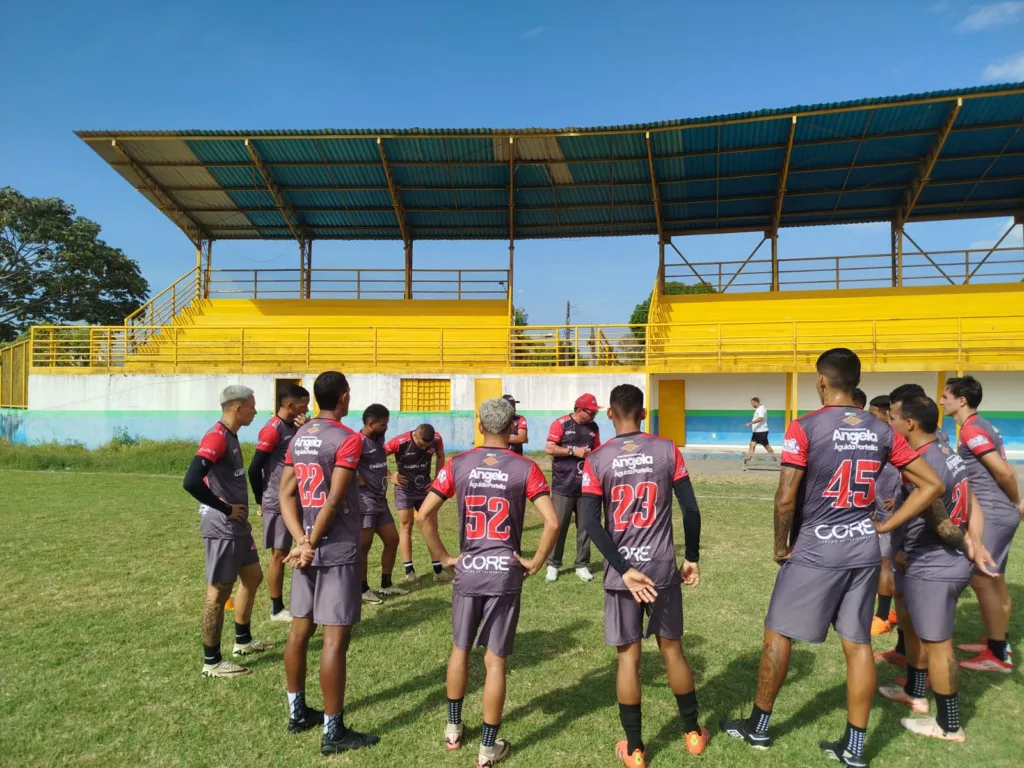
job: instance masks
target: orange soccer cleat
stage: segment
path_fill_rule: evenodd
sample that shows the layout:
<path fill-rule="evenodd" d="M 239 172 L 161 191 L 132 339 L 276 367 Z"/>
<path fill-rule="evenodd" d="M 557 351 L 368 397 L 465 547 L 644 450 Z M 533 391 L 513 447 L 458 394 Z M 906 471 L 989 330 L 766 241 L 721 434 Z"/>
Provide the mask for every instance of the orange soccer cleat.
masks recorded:
<path fill-rule="evenodd" d="M 710 738 L 709 732 L 705 727 L 701 727 L 699 731 L 690 732 L 685 734 L 685 741 L 688 752 L 692 755 L 701 755 L 705 749 Z"/>
<path fill-rule="evenodd" d="M 645 756 L 643 751 L 639 749 L 635 750 L 632 754 L 627 755 L 627 740 L 622 740 L 617 743 L 615 749 L 616 755 L 620 762 L 629 768 L 646 768 Z"/>
<path fill-rule="evenodd" d="M 892 629 L 892 626 L 889 621 L 880 618 L 876 616 L 872 618 L 871 629 L 871 636 L 877 636 L 890 633 Z"/>
<path fill-rule="evenodd" d="M 234 605 L 233 598 L 229 597 L 225 604 L 225 611 L 234 611 Z"/>

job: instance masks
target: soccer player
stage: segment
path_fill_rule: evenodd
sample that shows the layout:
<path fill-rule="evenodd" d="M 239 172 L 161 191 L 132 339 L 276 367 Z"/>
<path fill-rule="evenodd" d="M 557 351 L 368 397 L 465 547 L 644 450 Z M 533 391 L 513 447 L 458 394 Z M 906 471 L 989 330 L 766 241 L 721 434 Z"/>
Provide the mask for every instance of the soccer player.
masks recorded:
<path fill-rule="evenodd" d="M 895 586 L 892 564 L 892 552 L 891 533 L 879 534 L 881 562 L 876 615 L 872 619 L 871 632 L 873 636 L 889 633 L 897 623 L 896 613 L 892 606 Z M 886 463 L 883 467 L 876 483 L 876 519 L 883 523 L 891 515 L 901 483 L 900 473 L 890 464 Z M 873 398 L 869 405 L 869 412 L 883 423 L 890 423 L 890 397 L 885 395 Z"/>
<path fill-rule="evenodd" d="M 834 348 L 818 357 L 816 387 L 823 407 L 790 423 L 784 439 L 781 474 L 775 498 L 774 558 L 781 565 L 767 614 L 755 705 L 749 718 L 722 721 L 722 730 L 760 750 L 770 747 L 769 723 L 774 705 L 787 673 L 793 639 L 821 644 L 826 638 L 830 622 L 840 636 L 847 663 L 847 724 L 845 735 L 837 742 L 820 742 L 827 755 L 852 768 L 867 766 L 863 756 L 865 736 L 876 679 L 870 636 L 872 609 L 877 591 L 880 551 L 874 523 L 875 485 L 884 462 L 893 463 L 915 487 L 902 507 L 907 516 L 917 515 L 945 490 L 936 474 L 891 427 L 853 405 L 853 392 L 860 380 L 860 359 L 850 349 Z M 793 532 L 794 516 L 801 520 Z"/>
<path fill-rule="evenodd" d="M 284 561 L 292 547 L 292 537 L 280 516 L 279 503 L 279 486 L 287 448 L 296 431 L 304 423 L 310 399 L 308 390 L 296 384 L 289 384 L 281 394 L 277 412 L 259 432 L 256 449 L 248 471 L 248 476 L 258 508 L 257 513 L 263 520 L 263 546 L 270 551 L 267 580 L 271 603 L 271 621 L 291 621 L 291 616 L 283 603 Z"/>
<path fill-rule="evenodd" d="M 938 475 L 945 488 L 942 497 L 918 515 L 907 517 L 901 508 L 879 527 L 879 532 L 899 530 L 906 555 L 900 621 L 906 640 L 908 678 L 904 687 L 880 687 L 880 692 L 885 698 L 907 705 L 915 713 L 928 714 L 929 706 L 925 696 L 926 680 L 930 678 L 938 709 L 938 718 L 917 719 L 905 718 L 900 721 L 911 733 L 963 743 L 965 735 L 960 723 L 957 689 L 957 674 L 952 639 L 958 598 L 969 582 L 976 553 L 975 540 L 983 534 L 984 519 L 971 490 L 963 459 L 937 437 L 938 408 L 932 399 L 914 395 L 896 403 L 891 412 L 893 428 L 905 438 L 910 446 Z M 986 565 L 982 557 L 978 567 L 984 569 Z"/>
<path fill-rule="evenodd" d="M 1024 500 L 1021 496 L 1016 474 L 1007 461 L 1002 438 L 998 430 L 977 412 L 983 396 L 982 385 L 973 377 L 948 378 L 941 400 L 943 411 L 960 425 L 958 452 L 965 462 L 970 481 L 985 515 L 984 545 L 995 560 L 997 575 L 993 578 L 977 572 L 971 581 L 987 631 L 986 643 L 960 646 L 961 650 L 979 654 L 972 659 L 960 662 L 960 666 L 968 670 L 1010 673 L 1012 668 L 1008 636 L 1011 607 L 1011 597 L 1006 583 L 1005 572 L 1009 551 L 1018 526 L 1024 514 Z"/>
<path fill-rule="evenodd" d="M 392 573 L 399 545 L 399 536 L 387 500 L 387 488 L 390 477 L 384 440 L 389 422 L 390 411 L 382 404 L 372 404 L 363 411 L 363 448 L 358 467 L 359 498 L 363 514 L 361 540 L 362 560 L 362 601 L 372 604 L 381 604 L 381 596 L 407 596 L 408 591 L 392 583 Z M 368 556 L 372 547 L 374 532 L 381 539 L 383 546 L 381 561 L 381 583 L 380 596 L 371 589 L 368 582 Z"/>
<path fill-rule="evenodd" d="M 503 761 L 511 751 L 508 741 L 497 738 L 505 701 L 507 657 L 512 653 L 519 612 L 523 579 L 540 571 L 557 538 L 558 521 L 546 481 L 537 464 L 508 450 L 510 429 L 514 414 L 512 406 L 501 397 L 482 402 L 479 412 L 479 428 L 484 437 L 482 445 L 449 460 L 434 482 L 418 516 L 418 524 L 433 558 L 456 569 L 452 598 L 453 646 L 447 670 L 448 721 L 444 733 L 448 750 L 461 748 L 463 728 L 461 711 L 467 685 L 469 653 L 473 645 L 486 647 L 482 739 L 478 757 L 478 768 L 488 768 Z M 437 515 L 443 502 L 456 496 L 459 519 L 460 552 L 450 555 L 439 537 Z M 530 561 L 521 555 L 526 500 L 532 500 L 544 523 L 537 550 Z"/>
<path fill-rule="evenodd" d="M 200 503 L 201 535 L 204 541 L 207 590 L 202 612 L 202 630 L 204 654 L 203 677 L 233 678 L 249 674 L 251 669 L 221 659 L 221 638 L 225 606 L 236 578 L 241 579 L 235 606 L 235 639 L 233 655 L 244 656 L 263 652 L 273 646 L 251 638 L 250 619 L 256 591 L 263 577 L 258 554 L 248 519 L 248 496 L 243 458 L 237 435 L 240 428 L 251 424 L 257 413 L 253 390 L 240 385 L 230 385 L 220 394 L 222 417 L 204 436 L 184 478 L 183 487 Z"/>
<path fill-rule="evenodd" d="M 868 407 L 868 402 L 866 394 L 863 390 L 856 388 L 853 394 L 853 402 L 854 406 L 863 410 Z"/>
<path fill-rule="evenodd" d="M 412 545 L 412 531 L 415 515 L 426 496 L 428 487 L 435 475 L 430 468 L 433 462 L 438 473 L 445 464 L 444 440 L 431 424 L 422 424 L 414 430 L 395 437 L 385 444 L 386 454 L 395 456 L 398 471 L 393 478 L 395 486 L 395 503 L 399 516 L 399 546 L 408 583 L 417 583 L 418 577 L 413 566 Z M 435 561 L 432 565 L 434 582 L 448 582 L 452 580 L 451 574 L 444 570 L 439 562 Z"/>
<path fill-rule="evenodd" d="M 699 582 L 700 513 L 683 457 L 673 442 L 641 432 L 641 424 L 646 417 L 642 390 L 625 383 L 611 390 L 608 413 L 617 435 L 586 457 L 582 483 L 584 521 L 592 542 L 605 557 L 605 642 L 617 648 L 618 667 L 616 688 L 620 717 L 627 738 L 616 745 L 616 754 L 621 762 L 634 768 L 646 766 L 642 735 L 640 662 L 642 639 L 655 635 L 679 709 L 686 748 L 690 754 L 702 754 L 710 735 L 698 722 L 698 708 L 692 671 L 682 650 L 683 614 L 681 583 L 695 587 Z M 672 506 L 673 493 L 682 508 L 685 551 L 682 567 L 677 566 L 673 533 Z"/>
<path fill-rule="evenodd" d="M 767 453 L 774 456 L 774 452 L 768 440 L 769 428 L 767 420 L 767 408 L 762 405 L 759 397 L 752 397 L 750 403 L 754 411 L 752 421 L 744 425 L 752 428 L 751 438 L 747 454 L 747 459 L 755 453 L 757 444 L 763 446 Z"/>
<path fill-rule="evenodd" d="M 279 501 L 282 516 L 296 543 L 286 562 L 293 569 L 290 610 L 293 617 L 284 654 L 290 733 L 299 733 L 323 725 L 321 753 L 326 755 L 369 747 L 379 742 L 379 736 L 360 733 L 344 725 L 343 713 L 346 678 L 346 658 L 353 626 L 360 621 L 361 599 L 359 586 L 361 514 L 355 475 L 363 447 L 363 437 L 339 422 L 349 412 L 350 392 L 346 377 L 337 371 L 322 372 L 314 381 L 314 395 L 320 410 L 318 416 L 303 424 L 289 446 L 280 484 Z M 319 623 L 323 628 L 320 679 L 325 711 L 316 710 L 306 705 L 305 690 L 308 644 Z"/>
<path fill-rule="evenodd" d="M 522 456 L 524 452 L 524 446 L 528 441 L 528 433 L 527 420 L 516 412 L 516 407 L 520 402 L 511 395 L 507 394 L 502 397 L 513 406 L 514 419 L 510 428 L 509 449 Z"/>
<path fill-rule="evenodd" d="M 545 446 L 545 452 L 552 457 L 552 478 L 553 502 L 559 518 L 559 538 L 547 564 L 546 581 L 550 583 L 557 580 L 562 561 L 569 525 L 575 513 L 577 533 L 577 550 L 574 566 L 577 575 L 584 583 L 594 580 L 589 568 L 590 558 L 590 542 L 580 516 L 580 501 L 583 464 L 589 453 L 600 446 L 599 428 L 594 420 L 600 408 L 593 394 L 583 394 L 575 401 L 574 412 L 555 420 L 550 427 Z"/>

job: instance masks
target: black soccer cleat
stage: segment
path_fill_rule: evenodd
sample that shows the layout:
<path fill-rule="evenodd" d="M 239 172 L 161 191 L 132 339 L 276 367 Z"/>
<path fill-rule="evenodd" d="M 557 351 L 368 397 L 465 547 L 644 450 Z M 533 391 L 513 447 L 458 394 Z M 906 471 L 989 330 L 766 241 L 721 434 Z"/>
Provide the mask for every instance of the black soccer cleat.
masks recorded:
<path fill-rule="evenodd" d="M 327 755 L 346 752 L 374 746 L 380 741 L 380 737 L 374 734 L 366 734 L 360 733 L 349 727 L 334 739 L 329 739 L 327 735 L 323 737 L 320 754 Z"/>
<path fill-rule="evenodd" d="M 822 741 L 818 743 L 820 747 L 830 759 L 836 760 L 849 768 L 868 768 L 868 763 L 864 758 L 855 756 L 847 750 L 844 742 L 842 740 L 835 742 L 830 742 Z"/>
<path fill-rule="evenodd" d="M 300 718 L 289 717 L 288 732 L 292 734 L 298 734 L 318 727 L 322 727 L 324 722 L 324 712 L 308 707 L 304 707 L 304 715 Z"/>
<path fill-rule="evenodd" d="M 756 749 L 767 750 L 771 745 L 771 738 L 767 732 L 762 732 L 751 730 L 746 719 L 725 719 L 720 722 L 720 728 L 722 732 L 731 737 L 744 740 L 747 744 Z"/>

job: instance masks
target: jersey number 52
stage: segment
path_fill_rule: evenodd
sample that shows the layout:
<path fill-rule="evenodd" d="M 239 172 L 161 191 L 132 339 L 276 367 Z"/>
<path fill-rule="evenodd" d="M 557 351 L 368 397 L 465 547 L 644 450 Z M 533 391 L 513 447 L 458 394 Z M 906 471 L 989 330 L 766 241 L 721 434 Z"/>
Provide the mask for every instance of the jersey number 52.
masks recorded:
<path fill-rule="evenodd" d="M 510 536 L 510 530 L 508 522 L 509 512 L 509 504 L 506 499 L 498 497 L 488 498 L 484 496 L 475 495 L 465 497 L 465 515 L 466 539 L 480 539 L 485 538 L 502 541 L 507 540 Z M 488 522 L 488 512 L 492 515 Z"/>

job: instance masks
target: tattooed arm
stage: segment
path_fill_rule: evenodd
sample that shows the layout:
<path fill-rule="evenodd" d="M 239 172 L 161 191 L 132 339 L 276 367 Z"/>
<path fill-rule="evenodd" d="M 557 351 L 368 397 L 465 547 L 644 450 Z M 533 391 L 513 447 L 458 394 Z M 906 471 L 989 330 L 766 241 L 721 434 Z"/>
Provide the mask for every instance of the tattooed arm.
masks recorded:
<path fill-rule="evenodd" d="M 941 499 L 937 499 L 922 511 L 921 517 L 927 525 L 947 547 L 966 553 L 968 550 L 964 533 L 960 528 L 953 523 Z"/>
<path fill-rule="evenodd" d="M 804 470 L 791 466 L 785 465 L 781 467 L 779 483 L 774 500 L 774 559 L 780 564 L 789 558 L 791 550 L 789 543 L 796 507 L 797 494 L 804 474 Z"/>

